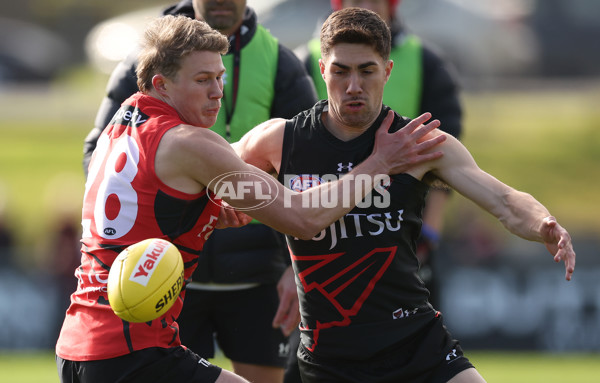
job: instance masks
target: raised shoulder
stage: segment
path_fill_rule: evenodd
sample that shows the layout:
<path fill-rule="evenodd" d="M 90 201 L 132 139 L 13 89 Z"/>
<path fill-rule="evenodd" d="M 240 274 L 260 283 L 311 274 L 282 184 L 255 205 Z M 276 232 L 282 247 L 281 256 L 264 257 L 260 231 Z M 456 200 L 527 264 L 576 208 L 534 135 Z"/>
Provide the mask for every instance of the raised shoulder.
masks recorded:
<path fill-rule="evenodd" d="M 277 118 L 266 121 L 251 130 L 242 137 L 239 142 L 232 145 L 239 156 L 246 162 L 268 173 L 278 173 L 281 165 L 281 154 L 286 123 L 285 119 Z"/>
<path fill-rule="evenodd" d="M 443 156 L 435 160 L 421 164 L 408 172 L 415 178 L 422 179 L 426 173 L 430 172 L 454 188 L 459 186 L 460 182 L 456 183 L 457 175 L 464 174 L 466 171 L 479 170 L 478 166 L 467 148 L 457 139 L 452 135 L 437 129 L 425 135 L 424 139 L 428 139 L 440 135 L 444 135 L 447 139 L 432 150 L 443 152 Z"/>
<path fill-rule="evenodd" d="M 436 176 L 440 177 L 438 170 L 444 167 L 448 162 L 447 156 L 450 155 L 457 150 L 456 144 L 461 145 L 458 141 L 452 142 L 453 137 L 450 135 L 439 129 L 435 129 L 424 136 L 417 142 L 421 143 L 439 136 L 445 136 L 446 140 L 431 149 L 427 152 L 442 152 L 443 156 L 435 160 L 424 162 L 411 168 L 411 169 L 405 172 L 418 179 L 423 179 L 426 174 L 430 172 L 436 174 Z"/>
<path fill-rule="evenodd" d="M 456 138 L 450 134 L 439 130 L 431 133 L 433 134 L 442 134 L 446 136 L 446 140 L 439 146 L 439 150 L 441 150 L 444 155 L 433 163 L 434 168 L 431 170 L 441 177 L 450 169 L 461 168 L 465 166 L 469 167 L 473 166 L 477 166 L 472 156 L 466 147 Z"/>

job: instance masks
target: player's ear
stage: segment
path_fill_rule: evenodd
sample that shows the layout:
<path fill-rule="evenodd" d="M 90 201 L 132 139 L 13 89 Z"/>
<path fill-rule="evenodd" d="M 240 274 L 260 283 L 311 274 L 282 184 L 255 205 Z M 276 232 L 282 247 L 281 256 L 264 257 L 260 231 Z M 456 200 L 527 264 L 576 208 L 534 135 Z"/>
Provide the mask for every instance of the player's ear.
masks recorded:
<path fill-rule="evenodd" d="M 319 60 L 319 66 L 322 77 L 324 78 L 325 68 L 325 63 L 321 57 Z"/>
<path fill-rule="evenodd" d="M 166 78 L 161 74 L 157 74 L 153 76 L 152 80 L 152 84 L 154 88 L 157 92 L 163 96 L 166 96 L 167 92 L 166 82 Z"/>
<path fill-rule="evenodd" d="M 394 64 L 393 60 L 389 60 L 386 62 L 385 69 L 385 79 L 386 83 L 388 81 L 392 71 Z"/>

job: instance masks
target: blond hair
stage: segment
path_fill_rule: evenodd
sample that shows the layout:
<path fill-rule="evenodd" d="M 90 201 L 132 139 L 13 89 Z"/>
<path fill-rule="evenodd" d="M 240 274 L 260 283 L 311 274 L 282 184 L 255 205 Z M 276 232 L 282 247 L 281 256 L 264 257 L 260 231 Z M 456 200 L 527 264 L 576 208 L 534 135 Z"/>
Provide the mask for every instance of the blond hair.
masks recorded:
<path fill-rule="evenodd" d="M 192 52 L 201 51 L 217 52 L 223 55 L 227 53 L 229 46 L 227 37 L 209 26 L 206 22 L 183 16 L 176 16 L 168 15 L 156 19 L 150 23 L 145 32 L 141 45 L 141 50 L 138 56 L 138 63 L 136 71 L 138 88 L 143 92 L 149 92 L 152 88 L 152 78 L 157 74 L 161 74 L 172 80 L 181 67 L 181 60 Z"/>

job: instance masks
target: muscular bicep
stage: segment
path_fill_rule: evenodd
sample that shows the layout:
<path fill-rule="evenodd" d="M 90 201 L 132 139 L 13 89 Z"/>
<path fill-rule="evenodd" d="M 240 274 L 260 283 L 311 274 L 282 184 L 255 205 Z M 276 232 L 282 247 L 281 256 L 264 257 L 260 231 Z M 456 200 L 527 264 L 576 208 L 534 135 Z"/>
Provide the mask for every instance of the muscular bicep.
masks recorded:
<path fill-rule="evenodd" d="M 514 190 L 480 168 L 479 167 L 469 152 L 458 140 L 449 137 L 447 141 L 443 145 L 444 156 L 440 159 L 433 173 L 443 181 L 462 195 L 471 200 L 487 211 L 498 217 L 504 207 L 505 196 Z"/>
<path fill-rule="evenodd" d="M 259 125 L 247 133 L 236 143 L 232 145 L 242 160 L 268 173 L 278 173 L 281 162 L 281 155 L 285 125 L 285 120 L 281 119 L 273 119 Z"/>
<path fill-rule="evenodd" d="M 198 193 L 217 177 L 224 172 L 243 169 L 246 164 L 239 158 L 229 144 L 221 137 L 210 130 L 186 125 L 181 125 L 168 130 L 161 139 L 155 159 L 155 170 L 158 177 L 167 185 L 177 190 L 191 194 Z"/>
<path fill-rule="evenodd" d="M 255 131 L 232 146 L 217 134 L 209 130 L 186 125 L 181 125 L 168 131 L 161 140 L 155 163 L 157 174 L 166 184 L 179 190 L 190 193 L 199 192 L 203 187 L 208 187 L 225 174 L 240 172 L 256 171 L 256 168 L 269 172 L 273 169 L 272 162 L 277 153 L 276 146 L 281 150 L 281 145 L 275 142 L 278 138 L 277 131 L 271 128 L 272 124 L 265 124 L 258 127 Z"/>
<path fill-rule="evenodd" d="M 295 216 L 299 214 L 299 203 L 294 203 L 295 209 L 289 204 L 290 199 L 283 198 L 286 192 L 293 193 L 285 190 L 275 178 L 254 166 L 243 161 L 226 141 L 210 130 L 196 128 L 187 135 L 183 134 L 172 134 L 171 148 L 165 151 L 163 159 L 173 165 L 170 174 L 179 174 L 179 183 L 193 182 L 187 186 L 197 187 L 196 192 L 205 188 L 209 189 L 221 199 L 233 207 L 244 212 L 277 230 L 295 235 L 304 235 L 307 226 L 314 236 L 311 219 L 303 220 L 301 216 L 296 220 L 289 220 L 289 215 Z M 243 152 L 245 146 L 241 143 L 234 146 Z M 318 213 L 315 208 L 314 216 Z M 170 154 L 171 159 L 166 158 Z"/>

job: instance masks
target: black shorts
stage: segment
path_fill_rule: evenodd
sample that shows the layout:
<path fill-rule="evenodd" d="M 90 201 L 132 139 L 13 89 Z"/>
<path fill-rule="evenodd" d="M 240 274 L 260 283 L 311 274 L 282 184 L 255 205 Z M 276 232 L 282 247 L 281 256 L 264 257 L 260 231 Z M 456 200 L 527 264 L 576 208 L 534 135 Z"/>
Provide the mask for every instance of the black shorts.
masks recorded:
<path fill-rule="evenodd" d="M 214 383 L 222 372 L 221 368 L 211 364 L 191 351 L 182 347 L 167 348 L 151 348 L 141 350 L 115 358 L 101 360 L 80 362 L 65 360 L 57 356 L 56 360 L 60 382 L 65 383 L 119 383 L 177 382 L 200 383 Z"/>
<path fill-rule="evenodd" d="M 268 284 L 248 289 L 228 291 L 187 290 L 182 312 L 177 320 L 180 328 L 180 337 L 183 344 L 198 354 L 206 358 L 213 358 L 215 351 L 214 344 L 215 340 L 227 358 L 237 362 L 276 367 L 285 367 L 290 351 L 288 340 L 279 329 L 273 329 L 272 322 L 279 304 L 279 298 L 275 284 Z"/>
<path fill-rule="evenodd" d="M 458 341 L 454 340 L 444 326 L 441 315 L 434 319 L 409 341 L 396 348 L 383 352 L 376 357 L 366 360 L 337 360 L 316 357 L 300 344 L 298 351 L 298 362 L 303 383 L 328 383 L 339 382 L 349 383 L 353 382 L 362 383 L 402 382 L 421 383 L 445 383 L 460 372 L 474 366 L 469 361 L 464 355 Z"/>

